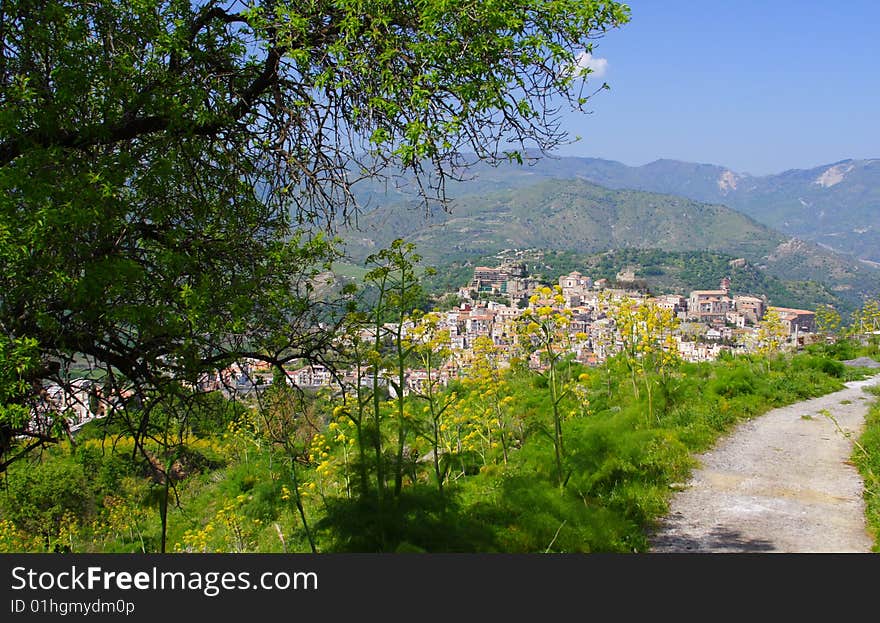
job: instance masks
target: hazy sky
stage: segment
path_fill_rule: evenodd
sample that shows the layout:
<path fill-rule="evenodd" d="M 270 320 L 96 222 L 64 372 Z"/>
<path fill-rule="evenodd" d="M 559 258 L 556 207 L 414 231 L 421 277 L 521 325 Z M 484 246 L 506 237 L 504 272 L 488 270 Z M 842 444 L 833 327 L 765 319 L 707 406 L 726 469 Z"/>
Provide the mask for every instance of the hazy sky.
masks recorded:
<path fill-rule="evenodd" d="M 808 168 L 848 158 L 880 158 L 880 2 L 861 0 L 822 1 L 812 0 L 631 0 L 632 21 L 595 42 L 592 61 L 603 76 L 590 79 L 597 85 L 606 80 L 612 89 L 598 93 L 589 103 L 590 115 L 566 115 L 565 128 L 582 140 L 560 150 L 560 154 L 602 157 L 637 166 L 661 158 L 725 165 L 736 171 L 761 175 L 796 168 Z"/>

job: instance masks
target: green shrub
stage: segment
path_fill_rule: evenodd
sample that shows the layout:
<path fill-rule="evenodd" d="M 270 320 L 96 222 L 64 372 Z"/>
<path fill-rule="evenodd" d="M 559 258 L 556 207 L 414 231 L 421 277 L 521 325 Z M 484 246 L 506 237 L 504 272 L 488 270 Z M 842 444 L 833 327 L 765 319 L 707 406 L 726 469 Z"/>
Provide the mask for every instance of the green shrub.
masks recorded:
<path fill-rule="evenodd" d="M 846 366 L 839 361 L 826 357 L 806 354 L 794 358 L 792 361 L 792 368 L 797 371 L 810 369 L 819 371 L 828 376 L 835 378 L 843 378 L 845 374 Z"/>
<path fill-rule="evenodd" d="M 709 384 L 709 391 L 719 396 L 730 398 L 738 395 L 755 393 L 756 380 L 754 374 L 747 368 L 740 365 L 731 369 L 725 368 L 719 368 L 717 375 Z"/>
<path fill-rule="evenodd" d="M 40 463 L 15 465 L 16 469 L 8 471 L 7 489 L 0 498 L 3 516 L 25 531 L 43 536 L 47 545 L 58 535 L 63 522 L 69 517 L 78 520 L 84 519 L 93 500 L 81 465 L 59 457 Z"/>
<path fill-rule="evenodd" d="M 864 429 L 859 439 L 859 444 L 853 449 L 853 460 L 863 478 L 865 487 L 864 496 L 866 508 L 865 513 L 868 528 L 874 539 L 873 551 L 880 552 L 880 403 L 874 402 L 866 418 Z"/>

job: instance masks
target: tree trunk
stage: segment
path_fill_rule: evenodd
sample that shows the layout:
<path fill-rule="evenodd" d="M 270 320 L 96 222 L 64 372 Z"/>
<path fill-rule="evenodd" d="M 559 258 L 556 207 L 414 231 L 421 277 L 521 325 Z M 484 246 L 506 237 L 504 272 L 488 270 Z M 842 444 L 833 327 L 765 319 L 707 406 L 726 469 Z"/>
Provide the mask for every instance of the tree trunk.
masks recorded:
<path fill-rule="evenodd" d="M 378 372 L 376 372 L 374 379 L 373 406 L 374 412 L 374 419 L 373 444 L 376 460 L 377 498 L 380 508 L 384 497 L 384 471 L 381 442 L 381 435 L 380 424 L 381 420 L 380 411 L 380 402 L 378 388 Z"/>
<path fill-rule="evenodd" d="M 159 502 L 160 510 L 161 530 L 160 553 L 166 553 L 167 525 L 167 517 L 168 501 L 170 485 L 170 475 L 166 470 L 164 486 Z"/>
<path fill-rule="evenodd" d="M 554 422 L 554 444 L 558 483 L 561 489 L 563 485 L 562 448 L 562 433 L 557 394 L 555 367 L 555 363 L 551 358 L 549 373 L 549 381 Z"/>
<path fill-rule="evenodd" d="M 302 503 L 295 460 L 289 448 L 288 453 L 290 464 L 292 482 L 294 486 L 294 496 L 295 504 L 298 510 L 312 553 L 317 553 L 317 550 Z"/>
<path fill-rule="evenodd" d="M 444 493 L 443 484 L 444 479 L 440 469 L 439 454 L 439 422 L 437 417 L 433 417 L 433 437 L 432 441 L 433 449 L 433 460 L 436 478 L 439 492 L 442 498 Z"/>
<path fill-rule="evenodd" d="M 403 466 L 403 462 L 406 437 L 406 425 L 404 415 L 405 364 L 400 342 L 400 329 L 398 329 L 397 343 L 398 353 L 398 438 L 395 471 L 395 482 L 394 493 L 395 497 L 399 497 L 402 490 Z"/>

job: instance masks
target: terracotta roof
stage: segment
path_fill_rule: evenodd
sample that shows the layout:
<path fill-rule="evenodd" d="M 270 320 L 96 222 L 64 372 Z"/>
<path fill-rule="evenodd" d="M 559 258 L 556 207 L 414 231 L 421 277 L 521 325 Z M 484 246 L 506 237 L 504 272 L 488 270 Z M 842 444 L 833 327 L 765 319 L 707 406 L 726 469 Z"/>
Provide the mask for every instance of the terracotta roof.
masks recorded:
<path fill-rule="evenodd" d="M 767 309 L 783 313 L 804 314 L 815 314 L 815 311 L 806 310 L 791 308 L 787 308 L 771 306 Z"/>

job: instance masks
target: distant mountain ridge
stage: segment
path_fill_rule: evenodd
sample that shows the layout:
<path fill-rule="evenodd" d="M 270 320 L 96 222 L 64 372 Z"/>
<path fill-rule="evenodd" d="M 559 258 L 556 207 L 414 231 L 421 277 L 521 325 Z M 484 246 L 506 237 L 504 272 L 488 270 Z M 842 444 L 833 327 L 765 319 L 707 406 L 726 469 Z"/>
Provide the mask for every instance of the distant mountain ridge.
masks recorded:
<path fill-rule="evenodd" d="M 358 257 L 369 247 L 381 247 L 399 235 L 416 242 L 425 256 L 436 261 L 464 255 L 480 255 L 506 248 L 533 247 L 591 253 L 622 247 L 642 247 L 650 240 L 651 246 L 690 250 L 719 250 L 753 256 L 767 256 L 788 238 L 725 206 L 706 204 L 678 196 L 629 190 L 613 190 L 579 179 L 548 179 L 529 180 L 525 185 L 514 184 L 504 190 L 458 196 L 453 199 L 450 212 L 436 211 L 426 216 L 422 205 L 385 204 L 361 215 L 358 230 L 349 233 L 349 249 Z"/>
<path fill-rule="evenodd" d="M 357 262 L 399 236 L 416 243 L 427 263 L 440 266 L 464 259 L 489 255 L 508 248 L 534 248 L 570 251 L 586 255 L 616 249 L 662 249 L 668 251 L 715 251 L 747 259 L 752 264 L 783 280 L 818 281 L 852 305 L 859 305 L 863 296 L 880 294 L 880 271 L 804 241 L 792 238 L 724 205 L 705 203 L 669 194 L 630 190 L 614 190 L 580 179 L 568 179 L 545 176 L 539 167 L 515 169 L 486 167 L 488 175 L 480 175 L 474 183 L 459 184 L 451 188 L 453 199 L 451 211 L 425 214 L 424 206 L 387 201 L 359 217 L 359 228 L 343 232 L 348 254 Z M 556 167 L 559 176 L 572 175 L 571 167 Z M 560 163 L 582 168 L 583 162 L 564 160 Z M 466 187 L 475 194 L 461 194 Z"/>
<path fill-rule="evenodd" d="M 736 172 L 723 166 L 662 159 L 640 166 L 629 166 L 619 162 L 594 158 L 545 156 L 532 165 L 478 166 L 472 170 L 475 180 L 452 186 L 452 193 L 463 192 L 468 194 L 530 185 L 540 179 L 555 178 L 580 179 L 613 189 L 629 189 L 677 195 L 704 202 L 725 205 L 785 234 L 798 237 L 865 260 L 880 263 L 880 159 L 844 160 L 808 169 L 793 169 L 775 175 L 755 176 Z"/>

